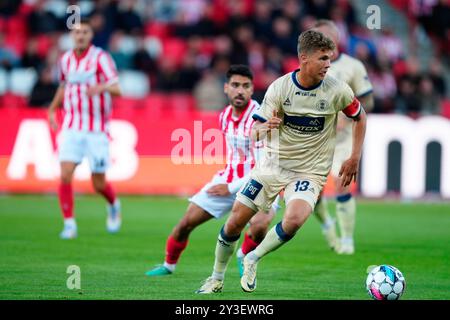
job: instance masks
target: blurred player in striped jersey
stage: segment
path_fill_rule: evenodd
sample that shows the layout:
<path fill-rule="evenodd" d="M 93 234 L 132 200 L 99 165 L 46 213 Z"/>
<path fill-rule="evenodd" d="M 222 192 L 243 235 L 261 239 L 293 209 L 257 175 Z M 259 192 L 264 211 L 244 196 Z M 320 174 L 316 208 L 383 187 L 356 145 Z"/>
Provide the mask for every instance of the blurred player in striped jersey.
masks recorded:
<path fill-rule="evenodd" d="M 88 20 L 83 18 L 80 22 L 71 32 L 74 42 L 74 49 L 66 52 L 62 55 L 59 65 L 60 75 L 60 85 L 50 106 L 48 112 L 50 126 L 56 131 L 58 127 L 55 116 L 56 109 L 63 103 L 65 112 L 64 120 L 62 126 L 62 141 L 59 147 L 59 157 L 61 168 L 60 184 L 58 193 L 60 206 L 64 219 L 64 228 L 60 235 L 61 239 L 71 239 L 77 237 L 77 227 L 74 215 L 74 195 L 72 187 L 73 174 L 77 166 L 86 155 L 89 162 L 92 175 L 91 176 L 94 189 L 107 200 L 107 230 L 112 233 L 119 231 L 121 224 L 120 201 L 116 196 L 111 184 L 106 181 L 105 173 L 109 163 L 109 122 L 111 111 L 111 97 L 120 95 L 118 76 L 115 65 L 109 54 L 92 44 L 93 30 Z"/>
<path fill-rule="evenodd" d="M 354 254 L 354 242 L 353 238 L 355 225 L 356 205 L 349 186 L 342 186 L 339 171 L 343 162 L 350 157 L 352 145 L 352 122 L 341 113 L 338 117 L 336 144 L 332 167 L 330 172 L 334 180 L 336 199 L 336 214 L 339 224 L 340 240 L 337 235 L 335 219 L 330 216 L 325 199 L 321 197 L 315 207 L 315 216 L 321 222 L 322 231 L 330 248 L 341 254 Z M 336 46 L 334 53 L 331 59 L 331 65 L 327 73 L 348 84 L 367 112 L 373 109 L 373 101 L 372 86 L 368 78 L 366 69 L 360 61 L 344 53 L 339 53 L 338 49 L 339 37 L 339 31 L 336 25 L 330 20 L 321 19 L 316 22 L 313 29 L 321 32 L 333 41 Z M 242 275 L 242 268 L 243 255 L 253 250 L 264 236 L 270 223 L 267 218 L 263 218 L 256 214 L 251 220 L 255 220 L 245 235 L 242 245 L 238 252 L 238 261 L 240 274 Z"/>
<path fill-rule="evenodd" d="M 253 92 L 253 74 L 246 65 L 231 65 L 226 75 L 227 81 L 224 86 L 224 91 L 231 103 L 220 113 L 219 124 L 226 140 L 227 154 L 225 169 L 218 172 L 212 178 L 199 192 L 189 199 L 190 203 L 184 216 L 173 229 L 166 242 L 166 254 L 164 262 L 145 273 L 149 276 L 155 276 L 168 275 L 173 273 L 181 254 L 187 246 L 190 233 L 198 226 L 213 218 L 220 218 L 230 211 L 236 197 L 236 193 L 246 181 L 249 173 L 255 164 L 255 152 L 250 135 L 252 127 L 255 121 L 252 117 L 259 107 L 258 103 L 251 99 Z"/>

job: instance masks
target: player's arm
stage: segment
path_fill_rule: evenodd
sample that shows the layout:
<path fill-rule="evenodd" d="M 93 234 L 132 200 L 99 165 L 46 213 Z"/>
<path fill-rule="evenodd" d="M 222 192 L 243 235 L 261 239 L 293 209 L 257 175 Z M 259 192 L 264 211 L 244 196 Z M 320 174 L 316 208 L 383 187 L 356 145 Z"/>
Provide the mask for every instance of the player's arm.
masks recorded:
<path fill-rule="evenodd" d="M 262 103 L 260 109 L 251 116 L 255 121 L 252 128 L 251 132 L 251 136 L 254 141 L 259 141 L 264 139 L 269 131 L 273 129 L 277 129 L 281 123 L 281 119 L 279 118 L 280 102 L 276 88 L 276 82 L 274 82 L 268 88 Z"/>
<path fill-rule="evenodd" d="M 90 87 L 87 91 L 87 96 L 91 96 L 103 93 L 104 92 L 108 92 L 113 96 L 120 96 L 121 92 L 120 87 L 118 82 L 114 82 L 116 83 L 105 83 Z"/>
<path fill-rule="evenodd" d="M 358 97 L 358 99 L 364 107 L 364 109 L 366 112 L 370 112 L 373 110 L 374 106 L 374 97 L 372 92 L 369 93 Z"/>
<path fill-rule="evenodd" d="M 361 158 L 364 139 L 365 135 L 367 118 L 366 113 L 360 102 L 355 98 L 351 104 L 346 108 L 343 111 L 345 115 L 353 120 L 352 135 L 352 151 L 350 156 L 342 165 L 339 174 L 342 180 L 342 186 L 348 186 L 352 181 L 356 181 L 359 167 L 359 163 Z"/>
<path fill-rule="evenodd" d="M 113 96 L 120 96 L 121 94 L 117 69 L 115 64 L 113 60 L 109 54 L 103 51 L 98 59 L 97 68 L 98 70 L 105 80 L 104 82 L 88 88 L 87 93 L 88 97 L 89 96 L 97 95 L 106 92 L 110 93 Z"/>
<path fill-rule="evenodd" d="M 273 114 L 271 118 L 268 120 L 263 119 L 259 118 L 255 118 L 256 120 L 255 124 L 253 125 L 252 132 L 252 139 L 255 141 L 259 141 L 264 139 L 269 131 L 273 129 L 278 129 L 280 125 L 282 120 L 278 116 L 277 110 L 273 110 Z"/>
<path fill-rule="evenodd" d="M 48 118 L 50 126 L 53 130 L 57 130 L 58 127 L 55 116 L 55 112 L 61 104 L 63 102 L 65 86 L 63 82 L 62 84 L 60 84 L 52 100 L 48 109 Z"/>

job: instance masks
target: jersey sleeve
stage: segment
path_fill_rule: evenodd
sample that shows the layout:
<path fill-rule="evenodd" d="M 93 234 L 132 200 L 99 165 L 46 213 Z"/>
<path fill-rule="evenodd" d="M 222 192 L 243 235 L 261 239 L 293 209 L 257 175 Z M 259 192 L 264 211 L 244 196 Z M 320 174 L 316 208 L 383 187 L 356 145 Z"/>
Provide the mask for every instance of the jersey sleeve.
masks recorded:
<path fill-rule="evenodd" d="M 361 105 L 358 99 L 354 95 L 353 91 L 351 89 L 346 83 L 342 83 L 342 86 L 340 90 L 336 106 L 337 106 L 338 110 L 343 112 L 347 117 L 352 118 L 358 117 L 361 111 Z"/>
<path fill-rule="evenodd" d="M 261 122 L 265 122 L 271 118 L 272 118 L 274 110 L 280 111 L 280 101 L 279 96 L 276 90 L 276 82 L 274 82 L 268 88 L 261 105 L 253 114 L 252 117 L 253 119 Z"/>
<path fill-rule="evenodd" d="M 372 85 L 368 77 L 367 71 L 362 62 L 358 61 L 355 64 L 354 70 L 354 74 L 351 83 L 351 87 L 353 90 L 356 97 L 361 97 L 366 95 L 372 92 L 373 90 Z"/>
<path fill-rule="evenodd" d="M 109 54 L 105 52 L 103 52 L 99 55 L 98 62 L 98 69 L 100 73 L 104 78 L 107 85 L 116 83 L 119 81 L 116 66 L 113 60 Z"/>

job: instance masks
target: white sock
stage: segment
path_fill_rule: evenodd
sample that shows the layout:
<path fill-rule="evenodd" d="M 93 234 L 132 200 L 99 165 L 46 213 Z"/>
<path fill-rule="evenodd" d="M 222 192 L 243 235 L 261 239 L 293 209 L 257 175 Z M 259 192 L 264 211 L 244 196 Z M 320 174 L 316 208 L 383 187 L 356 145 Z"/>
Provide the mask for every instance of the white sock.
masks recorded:
<path fill-rule="evenodd" d="M 336 216 L 337 216 L 340 228 L 340 233 L 342 238 L 353 239 L 355 225 L 356 207 L 356 203 L 354 198 L 350 196 L 349 200 L 343 201 L 338 201 L 336 205 Z"/>
<path fill-rule="evenodd" d="M 76 227 L 76 223 L 75 218 L 65 218 L 64 221 L 64 226 Z"/>
<path fill-rule="evenodd" d="M 323 228 L 327 228 L 332 220 L 328 210 L 328 207 L 326 199 L 322 198 L 321 198 L 319 202 L 315 205 L 314 212 L 316 217 L 320 222 Z"/>
<path fill-rule="evenodd" d="M 236 249 L 240 236 L 231 237 L 227 237 L 224 232 L 223 227 L 217 239 L 215 254 L 215 260 L 214 267 L 212 275 L 213 278 L 219 280 L 223 280 L 226 269 L 231 257 Z"/>
<path fill-rule="evenodd" d="M 236 255 L 238 258 L 242 258 L 246 255 L 242 252 L 242 248 L 241 247 L 237 250 Z"/>
<path fill-rule="evenodd" d="M 283 231 L 281 226 L 281 222 L 275 226 L 270 229 L 263 240 L 256 249 L 249 253 L 248 254 L 248 258 L 257 261 L 268 253 L 273 251 L 277 249 L 288 241 L 293 237 L 288 235 Z"/>
<path fill-rule="evenodd" d="M 166 268 L 173 273 L 175 271 L 176 265 L 177 264 L 170 264 L 166 262 L 163 263 L 165 264 L 163 264 L 165 268 Z"/>

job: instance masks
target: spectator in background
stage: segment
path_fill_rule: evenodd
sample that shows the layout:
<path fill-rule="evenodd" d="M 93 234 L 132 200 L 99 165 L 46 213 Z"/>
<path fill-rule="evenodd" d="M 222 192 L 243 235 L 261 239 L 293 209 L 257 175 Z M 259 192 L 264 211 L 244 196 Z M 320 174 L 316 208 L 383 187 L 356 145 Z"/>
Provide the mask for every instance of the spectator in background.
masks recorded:
<path fill-rule="evenodd" d="M 376 43 L 378 51 L 384 53 L 390 61 L 394 63 L 404 56 L 403 50 L 403 46 L 401 40 L 394 34 L 393 30 L 388 27 L 384 27 L 381 29 L 381 33 L 376 39 Z"/>
<path fill-rule="evenodd" d="M 443 70 L 442 63 L 438 60 L 440 59 L 432 58 L 429 64 L 428 71 L 426 75 L 430 78 L 433 83 L 433 86 L 440 98 L 445 98 L 446 96 L 446 83 L 443 74 Z"/>
<path fill-rule="evenodd" d="M 120 4 L 118 16 L 119 28 L 126 32 L 128 34 L 137 35 L 141 34 L 143 28 L 143 24 L 139 15 L 136 11 L 136 0 L 128 0 L 124 1 L 121 1 Z"/>
<path fill-rule="evenodd" d="M 34 35 L 40 34 L 44 33 L 45 34 L 64 30 L 65 26 L 64 20 L 57 17 L 54 13 L 49 11 L 45 9 L 46 1 L 44 0 L 37 0 L 34 6 L 34 10 L 30 14 L 28 17 L 28 30 Z"/>
<path fill-rule="evenodd" d="M 288 18 L 281 16 L 274 20 L 272 27 L 271 43 L 280 49 L 284 54 L 293 55 L 297 55 L 297 50 L 296 41 L 298 34 L 292 30 L 292 26 Z"/>
<path fill-rule="evenodd" d="M 417 88 L 415 83 L 408 77 L 404 77 L 400 79 L 398 87 L 398 92 L 396 96 L 394 104 L 396 113 L 412 115 L 413 114 L 418 114 L 420 110 L 420 105 L 419 98 L 417 94 Z"/>
<path fill-rule="evenodd" d="M 27 68 L 31 67 L 32 68 L 33 68 L 39 73 L 44 66 L 44 62 L 42 58 L 39 56 L 37 48 L 37 39 L 35 38 L 31 38 L 27 43 L 27 45 L 26 50 L 21 59 L 21 66 Z"/>
<path fill-rule="evenodd" d="M 373 86 L 374 102 L 374 107 L 371 113 L 388 113 L 393 111 L 394 107 L 394 100 L 397 90 L 395 79 L 390 70 L 389 62 L 386 60 L 381 60 L 373 66 L 373 68 L 369 69 L 369 77 L 371 81 Z"/>
<path fill-rule="evenodd" d="M 133 57 L 132 55 L 122 51 L 121 48 L 120 43 L 123 37 L 123 31 L 116 31 L 111 35 L 109 43 L 108 50 L 115 62 L 118 70 L 132 69 L 133 65 Z"/>
<path fill-rule="evenodd" d="M 418 94 L 420 106 L 421 106 L 420 113 L 422 115 L 437 115 L 441 113 L 440 102 L 440 98 L 438 93 L 434 88 L 432 79 L 426 76 L 421 79 L 419 86 L 419 94 Z"/>
<path fill-rule="evenodd" d="M 18 55 L 12 50 L 5 46 L 4 39 L 4 34 L 0 32 L 0 67 L 9 70 L 14 67 L 18 67 L 20 63 L 20 59 Z"/>
<path fill-rule="evenodd" d="M 229 57 L 225 56 L 216 56 L 212 62 L 212 68 L 206 69 L 200 81 L 196 85 L 193 92 L 198 108 L 204 110 L 221 110 L 227 102 L 227 98 L 223 91 L 225 80 L 224 75 L 227 71 L 230 65 Z"/>
<path fill-rule="evenodd" d="M 18 10 L 21 4 L 22 4 L 22 0 L 1 0 L 0 3 L 0 16 L 9 17 L 17 13 Z"/>
<path fill-rule="evenodd" d="M 52 100 L 55 94 L 58 87 L 58 84 L 54 82 L 52 71 L 50 67 L 45 67 L 41 72 L 38 80 L 35 84 L 33 88 L 28 102 L 29 106 L 34 107 L 48 107 Z"/>
<path fill-rule="evenodd" d="M 165 92 L 170 92 L 177 91 L 180 85 L 180 75 L 178 67 L 174 58 L 170 57 L 161 57 L 158 64 L 159 68 L 156 78 L 156 82 L 155 89 L 156 91 Z"/>

